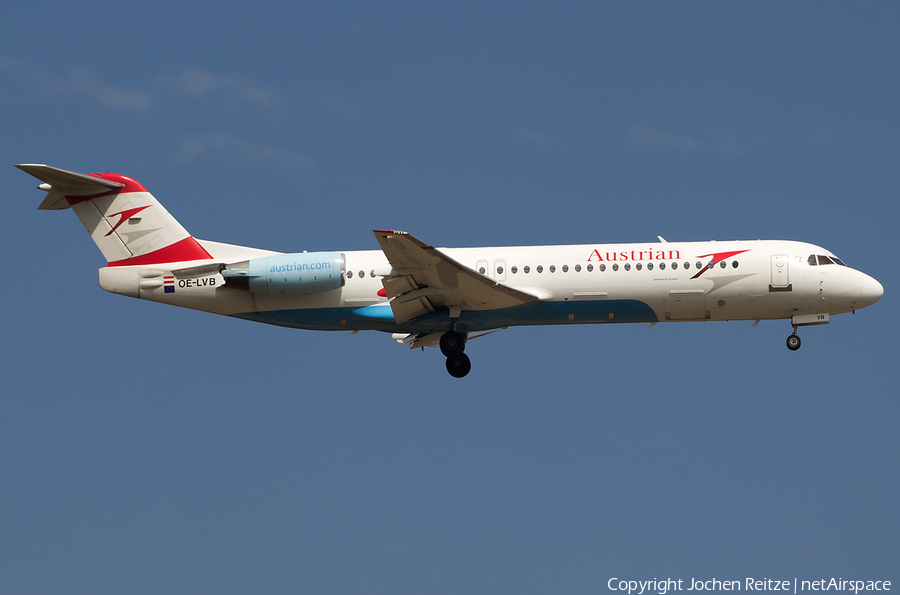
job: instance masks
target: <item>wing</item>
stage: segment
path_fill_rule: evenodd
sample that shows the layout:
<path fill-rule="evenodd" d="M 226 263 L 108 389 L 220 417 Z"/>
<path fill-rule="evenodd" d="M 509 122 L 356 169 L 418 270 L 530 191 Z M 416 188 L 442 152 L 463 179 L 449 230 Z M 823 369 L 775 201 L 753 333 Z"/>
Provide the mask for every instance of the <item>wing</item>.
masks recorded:
<path fill-rule="evenodd" d="M 403 231 L 375 230 L 375 236 L 392 267 L 391 273 L 382 279 L 397 324 L 439 309 L 485 311 L 515 306 L 535 301 L 536 297 L 504 285 L 467 267 L 411 235 Z"/>

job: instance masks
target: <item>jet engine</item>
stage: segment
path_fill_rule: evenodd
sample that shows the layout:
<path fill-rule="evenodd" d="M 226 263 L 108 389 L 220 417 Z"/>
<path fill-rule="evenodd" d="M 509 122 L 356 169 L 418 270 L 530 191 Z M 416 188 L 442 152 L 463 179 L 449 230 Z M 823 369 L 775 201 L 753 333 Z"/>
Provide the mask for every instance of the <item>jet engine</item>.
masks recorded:
<path fill-rule="evenodd" d="M 283 293 L 310 293 L 326 291 L 340 288 L 344 285 L 345 257 L 341 252 L 305 252 L 264 257 L 227 265 L 221 272 L 225 280 L 225 287 L 242 289 L 254 292 Z"/>

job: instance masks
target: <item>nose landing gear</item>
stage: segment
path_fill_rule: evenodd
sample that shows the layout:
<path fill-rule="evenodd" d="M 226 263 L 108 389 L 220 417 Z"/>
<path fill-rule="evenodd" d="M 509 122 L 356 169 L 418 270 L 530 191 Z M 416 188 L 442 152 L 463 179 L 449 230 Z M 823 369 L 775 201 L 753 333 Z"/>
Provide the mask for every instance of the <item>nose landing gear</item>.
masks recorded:
<path fill-rule="evenodd" d="M 464 377 L 471 371 L 471 363 L 467 355 L 464 354 L 465 344 L 465 336 L 454 330 L 450 330 L 442 335 L 440 341 L 440 347 L 441 351 L 447 358 L 446 367 L 451 376 L 458 378 Z"/>
<path fill-rule="evenodd" d="M 827 324 L 829 323 L 829 313 L 821 313 L 819 314 L 813 314 L 795 315 L 791 318 L 791 322 L 793 329 L 793 333 L 788 337 L 786 342 L 789 350 L 794 351 L 798 350 L 801 345 L 801 341 L 797 333 L 798 326 L 809 326 Z"/>

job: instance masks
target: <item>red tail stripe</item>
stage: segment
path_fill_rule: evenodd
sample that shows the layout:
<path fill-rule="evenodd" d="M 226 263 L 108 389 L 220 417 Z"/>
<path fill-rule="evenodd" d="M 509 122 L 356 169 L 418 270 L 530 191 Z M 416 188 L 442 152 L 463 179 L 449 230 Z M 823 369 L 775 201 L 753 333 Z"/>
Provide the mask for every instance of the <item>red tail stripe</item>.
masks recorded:
<path fill-rule="evenodd" d="M 102 197 L 121 193 L 138 192 L 148 192 L 140 183 L 133 179 L 120 174 L 106 173 L 95 173 L 93 174 L 88 174 L 88 176 L 123 184 L 123 188 L 118 188 L 96 194 L 84 196 L 71 196 L 67 195 L 66 198 L 70 206 L 83 202 Z"/>
<path fill-rule="evenodd" d="M 146 254 L 108 263 L 108 267 L 143 265 L 158 264 L 195 260 L 212 259 L 211 255 L 192 237 L 188 237 L 180 241 L 155 251 Z"/>
<path fill-rule="evenodd" d="M 117 190 L 117 192 L 127 193 L 130 192 L 148 192 L 140 183 L 133 179 L 124 175 L 106 172 L 108 173 L 101 173 L 87 174 L 91 177 L 103 179 L 109 181 L 123 184 L 124 186 L 121 190 Z"/>

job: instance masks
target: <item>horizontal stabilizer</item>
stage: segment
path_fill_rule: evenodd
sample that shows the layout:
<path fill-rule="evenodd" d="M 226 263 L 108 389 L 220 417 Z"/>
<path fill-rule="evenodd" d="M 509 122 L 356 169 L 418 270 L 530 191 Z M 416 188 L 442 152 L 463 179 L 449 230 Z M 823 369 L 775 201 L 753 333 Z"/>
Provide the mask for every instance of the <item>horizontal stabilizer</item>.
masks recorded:
<path fill-rule="evenodd" d="M 20 164 L 14 166 L 44 182 L 37 188 L 49 192 L 47 196 L 38 208 L 42 210 L 60 210 L 70 208 L 71 204 L 65 198 L 66 196 L 79 197 L 87 197 L 124 189 L 124 184 L 82 174 L 71 172 L 42 164 Z"/>

